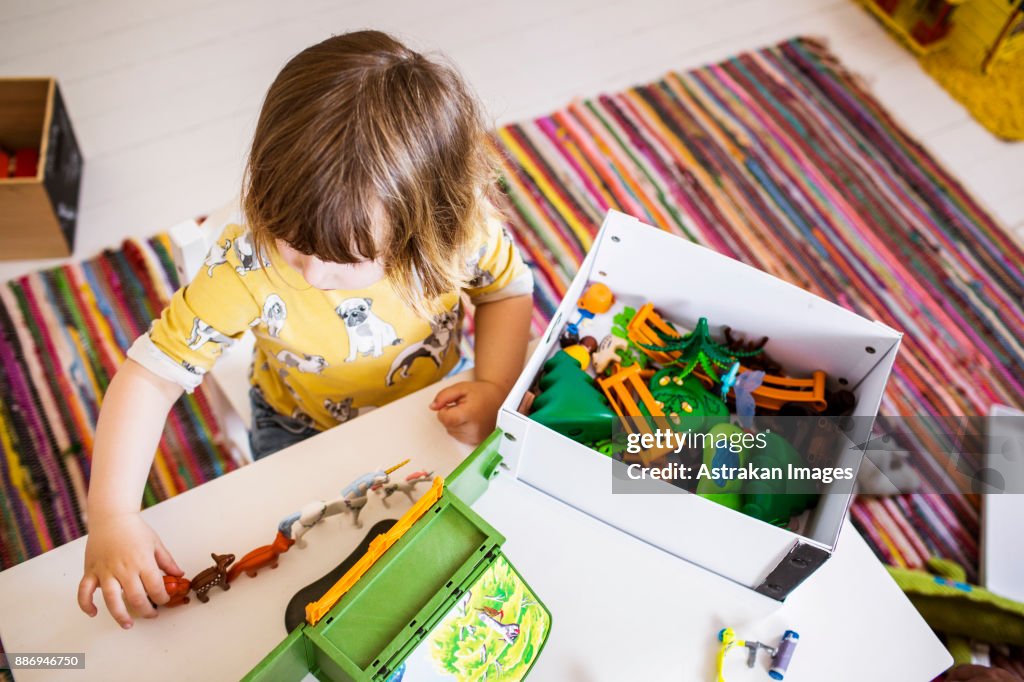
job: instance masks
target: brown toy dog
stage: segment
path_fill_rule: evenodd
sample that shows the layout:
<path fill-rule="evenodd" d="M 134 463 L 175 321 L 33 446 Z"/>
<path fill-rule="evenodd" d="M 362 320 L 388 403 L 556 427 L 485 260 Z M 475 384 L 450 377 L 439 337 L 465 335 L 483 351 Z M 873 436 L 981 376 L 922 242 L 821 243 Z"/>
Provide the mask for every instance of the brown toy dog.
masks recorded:
<path fill-rule="evenodd" d="M 191 586 L 199 600 L 204 603 L 209 601 L 208 591 L 218 584 L 225 590 L 231 589 L 227 578 L 227 569 L 234 562 L 235 558 L 233 554 L 219 555 L 210 553 L 216 565 L 206 569 L 197 574 L 191 581 Z"/>

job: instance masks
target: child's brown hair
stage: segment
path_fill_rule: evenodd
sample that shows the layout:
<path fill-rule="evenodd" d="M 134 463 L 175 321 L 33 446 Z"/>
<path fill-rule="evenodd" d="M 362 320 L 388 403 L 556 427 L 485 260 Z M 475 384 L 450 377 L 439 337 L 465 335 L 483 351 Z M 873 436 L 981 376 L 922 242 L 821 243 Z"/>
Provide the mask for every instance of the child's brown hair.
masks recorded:
<path fill-rule="evenodd" d="M 243 191 L 243 210 L 261 254 L 278 238 L 300 252 L 331 262 L 348 263 L 379 259 L 391 284 L 405 301 L 420 313 L 436 312 L 437 297 L 466 283 L 465 260 L 483 221 L 496 169 L 479 103 L 453 67 L 430 60 L 380 31 L 359 31 L 332 37 L 302 51 L 287 63 L 268 90 L 255 131 Z"/>

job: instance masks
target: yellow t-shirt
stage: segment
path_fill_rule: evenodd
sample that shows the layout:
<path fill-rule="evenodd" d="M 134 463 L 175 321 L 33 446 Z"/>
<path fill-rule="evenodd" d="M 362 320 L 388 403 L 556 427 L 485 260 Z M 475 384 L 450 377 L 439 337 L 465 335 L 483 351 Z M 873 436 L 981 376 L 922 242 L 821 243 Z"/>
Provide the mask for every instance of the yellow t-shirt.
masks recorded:
<path fill-rule="evenodd" d="M 453 291 L 442 298 L 446 311 L 430 320 L 422 319 L 403 303 L 385 279 L 359 290 L 323 290 L 313 287 L 274 250 L 263 261 L 255 256 L 250 234 L 242 224 L 227 225 L 192 282 L 175 293 L 167 308 L 130 350 L 127 355 L 162 377 L 193 391 L 224 349 L 251 329 L 256 338 L 251 380 L 274 410 L 323 430 L 442 379 L 457 363 L 462 316 L 459 292 Z M 480 248 L 466 265 L 469 278 L 468 296 L 476 304 L 533 292 L 533 278 L 497 214 L 492 213 L 481 233 Z"/>

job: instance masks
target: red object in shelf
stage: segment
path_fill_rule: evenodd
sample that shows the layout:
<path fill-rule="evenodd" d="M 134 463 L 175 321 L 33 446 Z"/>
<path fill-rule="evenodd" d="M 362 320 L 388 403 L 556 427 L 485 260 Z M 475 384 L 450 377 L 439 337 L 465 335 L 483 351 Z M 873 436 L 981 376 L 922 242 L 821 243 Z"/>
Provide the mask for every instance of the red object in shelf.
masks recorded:
<path fill-rule="evenodd" d="M 38 169 L 39 152 L 34 149 L 29 148 L 16 150 L 15 155 L 15 165 L 13 177 L 35 177 Z"/>

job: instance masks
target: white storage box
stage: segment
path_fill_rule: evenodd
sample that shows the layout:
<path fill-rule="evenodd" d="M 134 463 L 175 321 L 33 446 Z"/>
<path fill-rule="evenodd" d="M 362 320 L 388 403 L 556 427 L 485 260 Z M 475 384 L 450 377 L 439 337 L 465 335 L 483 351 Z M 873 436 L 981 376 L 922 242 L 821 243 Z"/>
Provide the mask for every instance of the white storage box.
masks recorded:
<path fill-rule="evenodd" d="M 716 334 L 726 325 L 750 337 L 770 336 L 770 355 L 795 376 L 821 370 L 827 372 L 829 390 L 851 389 L 858 399 L 854 416 L 868 424 L 876 414 L 902 335 L 879 322 L 870 321 L 768 274 L 612 210 L 556 314 L 499 414 L 498 425 L 506 434 L 500 449 L 507 465 L 520 480 L 581 511 L 661 549 L 781 601 L 832 554 L 852 497 L 848 480 L 840 492 L 824 493 L 802 526 L 801 534 L 765 523 L 694 494 L 612 494 L 613 469 L 625 466 L 536 422 L 518 411 L 524 396 L 546 360 L 559 349 L 558 338 L 567 321 L 575 320 L 577 301 L 590 282 L 607 283 L 619 302 L 636 307 L 651 301 L 666 319 L 688 325 L 705 316 Z M 836 466 L 859 467 L 863 452 L 847 449 Z"/>

